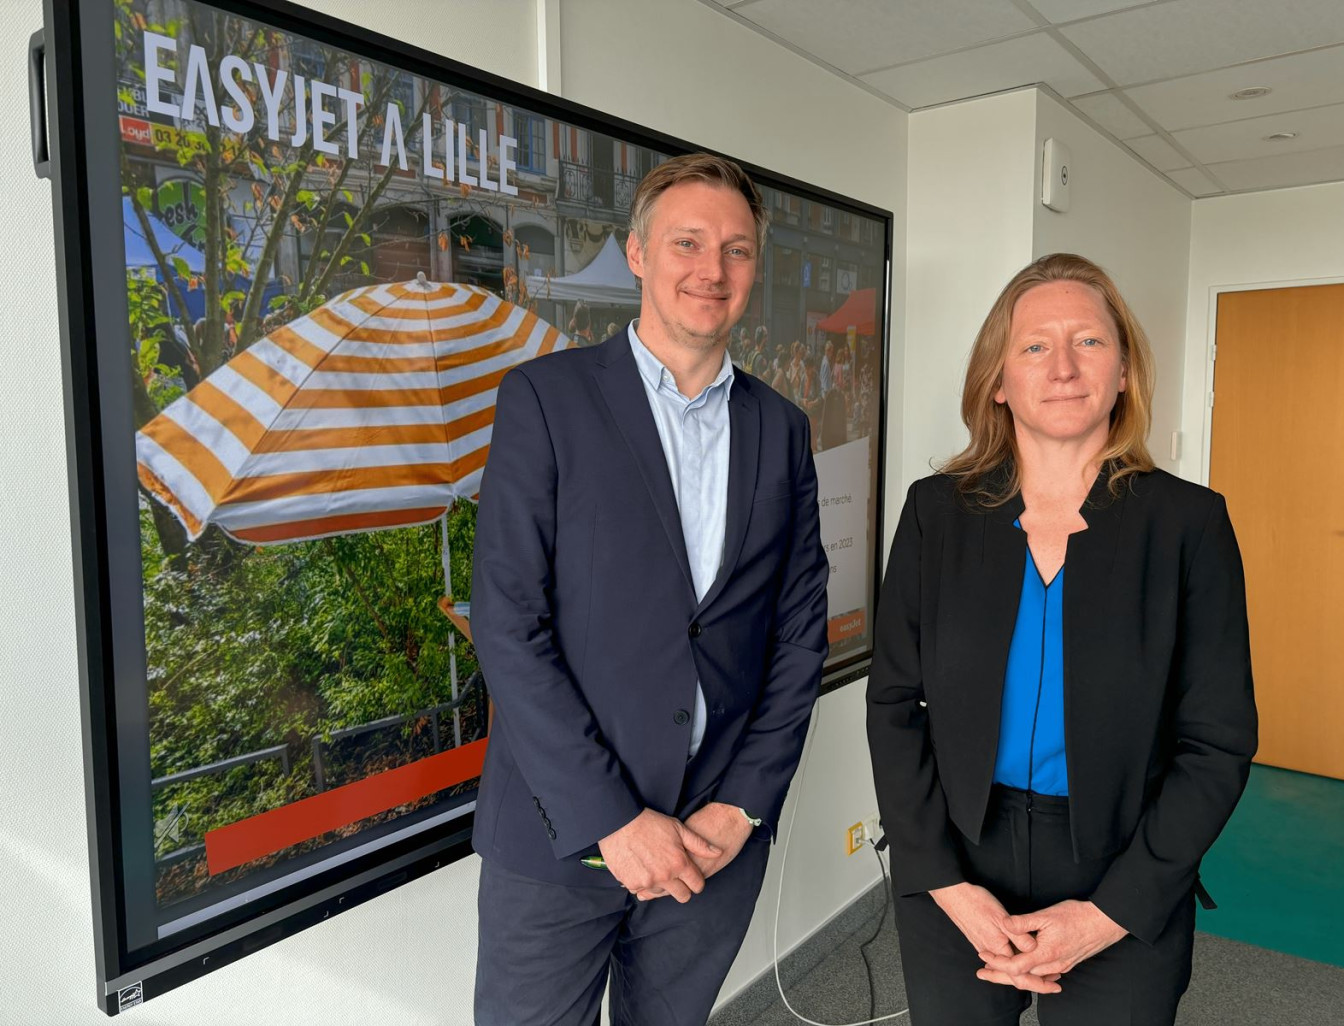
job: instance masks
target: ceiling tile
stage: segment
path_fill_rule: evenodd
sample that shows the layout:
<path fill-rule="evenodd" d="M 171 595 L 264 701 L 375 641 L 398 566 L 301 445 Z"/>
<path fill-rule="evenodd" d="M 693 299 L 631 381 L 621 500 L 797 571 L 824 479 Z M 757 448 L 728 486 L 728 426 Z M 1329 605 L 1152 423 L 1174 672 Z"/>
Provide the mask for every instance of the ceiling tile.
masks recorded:
<path fill-rule="evenodd" d="M 1165 172 L 1190 166 L 1191 162 L 1165 141 L 1161 136 L 1155 134 L 1126 140 L 1124 144 L 1158 170 Z"/>
<path fill-rule="evenodd" d="M 1044 34 L 1034 34 L 987 45 L 966 51 L 862 76 L 863 80 L 914 109 L 1044 81 L 1062 95 L 1074 95 L 1096 89 L 1102 84 L 1060 45 Z"/>
<path fill-rule="evenodd" d="M 1142 5 L 1150 0 L 1029 0 L 1031 5 L 1053 24 L 1059 24 Z"/>
<path fill-rule="evenodd" d="M 1230 190 L 1274 189 L 1344 180 L 1344 145 L 1325 149 L 1219 164 L 1209 168 Z"/>
<path fill-rule="evenodd" d="M 736 9 L 735 13 L 846 72 L 855 73 L 883 68 L 1035 28 L 1035 22 L 1004 0 L 903 0 L 899 4 L 886 0 L 832 0 L 825 4 L 802 0 L 761 0 Z"/>
<path fill-rule="evenodd" d="M 1197 197 L 1219 194 L 1224 191 L 1196 168 L 1185 168 L 1166 173 L 1167 177 Z"/>
<path fill-rule="evenodd" d="M 1125 11 L 1060 29 L 1120 86 L 1195 73 L 1258 58 L 1281 55 L 1308 48 L 1344 43 L 1344 4 L 1336 0 L 1277 0 L 1273 2 L 1248 2 L 1244 0 L 1178 0 Z"/>
<path fill-rule="evenodd" d="M 1130 89 L 1126 93 L 1164 128 L 1171 131 L 1325 104 L 1344 102 L 1344 45 L 1326 49 L 1277 58 Z M 1238 90 L 1257 86 L 1269 87 L 1273 92 L 1260 98 L 1237 101 L 1228 97 Z"/>
<path fill-rule="evenodd" d="M 1072 105 L 1118 139 L 1124 139 L 1153 133 L 1153 128 L 1137 115 L 1114 94 L 1109 92 L 1079 98 L 1071 101 Z"/>
<path fill-rule="evenodd" d="M 1344 144 L 1344 103 L 1315 109 L 1284 113 L 1185 130 L 1171 134 L 1200 163 L 1208 164 L 1236 160 L 1275 156 L 1285 153 L 1326 148 Z M 1296 132 L 1296 139 L 1267 141 L 1265 137 L 1277 132 Z"/>

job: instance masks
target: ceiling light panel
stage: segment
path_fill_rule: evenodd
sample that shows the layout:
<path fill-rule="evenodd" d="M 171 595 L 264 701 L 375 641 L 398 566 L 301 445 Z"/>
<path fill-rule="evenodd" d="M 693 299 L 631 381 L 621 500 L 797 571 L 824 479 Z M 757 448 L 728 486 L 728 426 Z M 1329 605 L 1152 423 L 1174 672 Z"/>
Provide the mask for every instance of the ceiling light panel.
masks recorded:
<path fill-rule="evenodd" d="M 1165 172 L 1190 166 L 1192 162 L 1158 135 L 1150 135 L 1142 137 L 1126 140 L 1125 145 L 1158 170 Z"/>
<path fill-rule="evenodd" d="M 1180 0 L 1133 9 L 1064 28 L 1060 30 L 1121 86 L 1198 73 L 1236 63 L 1344 42 L 1344 4 L 1337 0 L 1276 0 L 1272 2 L 1249 2 L 1245 0 Z"/>
<path fill-rule="evenodd" d="M 1344 103 L 1344 45 L 1258 62 L 1126 90 L 1128 96 L 1169 132 L 1233 120 L 1335 103 Z M 1264 86 L 1272 90 L 1267 96 L 1234 102 L 1229 95 L 1246 86 Z"/>
<path fill-rule="evenodd" d="M 1110 92 L 1076 98 L 1070 103 L 1102 128 L 1117 138 L 1122 140 L 1153 133 L 1153 128 L 1136 114 L 1115 95 Z"/>
<path fill-rule="evenodd" d="M 1283 153 L 1276 156 L 1217 164 L 1209 168 L 1230 190 L 1239 191 L 1293 187 L 1344 180 L 1344 145 L 1322 149 L 1292 153 Z"/>
<path fill-rule="evenodd" d="M 1205 164 L 1276 155 L 1284 152 L 1326 148 L 1344 144 L 1344 103 L 1332 106 L 1194 128 L 1173 133 L 1173 137 L 1201 163 Z M 1268 138 L 1279 133 L 1296 133 L 1295 137 L 1275 140 Z"/>
<path fill-rule="evenodd" d="M 1151 0 L 1029 0 L 1031 6 L 1052 23 L 1058 24 L 1135 7 L 1151 2 Z"/>
<path fill-rule="evenodd" d="M 847 73 L 855 74 L 941 53 L 1035 28 L 1035 22 L 1005 0 L 835 0 L 823 4 L 806 0 L 758 0 L 734 12 Z"/>
<path fill-rule="evenodd" d="M 1103 84 L 1061 46 L 1044 34 L 1035 34 L 979 47 L 963 52 L 862 76 L 863 80 L 914 109 L 1043 82 L 1065 96 L 1097 90 Z"/>

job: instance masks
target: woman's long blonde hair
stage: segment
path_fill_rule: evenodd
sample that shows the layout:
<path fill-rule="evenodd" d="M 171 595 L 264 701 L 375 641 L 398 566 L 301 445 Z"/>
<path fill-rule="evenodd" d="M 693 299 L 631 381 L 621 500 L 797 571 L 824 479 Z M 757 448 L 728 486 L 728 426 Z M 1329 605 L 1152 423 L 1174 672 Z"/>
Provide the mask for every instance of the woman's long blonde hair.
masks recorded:
<path fill-rule="evenodd" d="M 962 418 L 972 436 L 968 446 L 938 469 L 957 480 L 958 491 L 988 506 L 1000 506 L 1020 491 L 1021 481 L 1013 418 L 1007 404 L 995 403 L 1010 340 L 1012 315 L 1016 302 L 1034 286 L 1057 281 L 1074 281 L 1093 287 L 1101 296 L 1118 328 L 1122 363 L 1126 372 L 1126 390 L 1118 394 L 1106 444 L 1098 458 L 1110 471 L 1109 486 L 1114 496 L 1126 477 L 1155 468 L 1145 443 L 1150 428 L 1154 375 L 1152 354 L 1145 332 L 1106 272 L 1089 260 L 1071 253 L 1055 253 L 1039 258 L 1016 274 L 1002 290 L 980 328 L 969 359 L 962 399 Z"/>

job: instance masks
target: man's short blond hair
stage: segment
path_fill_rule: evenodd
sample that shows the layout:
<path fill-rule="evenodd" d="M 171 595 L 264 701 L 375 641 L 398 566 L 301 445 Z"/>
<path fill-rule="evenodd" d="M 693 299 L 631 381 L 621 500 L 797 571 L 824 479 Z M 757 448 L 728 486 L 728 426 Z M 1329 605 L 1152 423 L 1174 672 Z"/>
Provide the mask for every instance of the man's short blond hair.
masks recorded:
<path fill-rule="evenodd" d="M 649 224 L 655 202 L 663 192 L 675 185 L 691 181 L 704 182 L 738 191 L 746 200 L 756 226 L 758 251 L 763 247 L 768 224 L 768 213 L 760 191 L 736 162 L 713 154 L 699 152 L 671 158 L 652 169 L 638 184 L 630 209 L 630 228 L 643 245 L 647 245 Z"/>

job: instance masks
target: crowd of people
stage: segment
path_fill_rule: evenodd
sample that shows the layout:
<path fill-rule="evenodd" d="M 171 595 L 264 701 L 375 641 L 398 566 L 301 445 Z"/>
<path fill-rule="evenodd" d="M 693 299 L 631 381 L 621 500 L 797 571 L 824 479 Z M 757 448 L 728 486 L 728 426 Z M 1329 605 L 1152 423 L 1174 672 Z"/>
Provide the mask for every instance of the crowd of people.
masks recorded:
<path fill-rule="evenodd" d="M 811 420 L 814 448 L 818 451 L 837 446 L 862 435 L 872 413 L 876 383 L 874 364 L 875 349 L 872 340 L 866 337 L 859 340 L 856 353 L 843 339 L 826 338 L 819 357 L 805 342 L 796 339 L 789 345 L 771 342 L 768 327 L 759 324 L 752 332 L 744 325 L 738 325 L 730 336 L 729 353 L 734 365 L 759 378 L 805 411 Z"/>
<path fill-rule="evenodd" d="M 731 332 L 728 350 L 731 361 L 737 367 L 758 378 L 806 412 L 811 423 L 814 451 L 832 448 L 865 434 L 874 427 L 877 351 L 873 339 L 861 336 L 855 350 L 842 338 L 829 338 L 819 332 L 820 348 L 797 339 L 790 343 L 772 342 L 768 326 L 739 324 Z M 581 347 L 592 346 L 620 331 L 622 326 L 610 321 L 602 334 L 591 310 L 583 301 L 578 301 L 567 323 L 566 332 Z"/>

